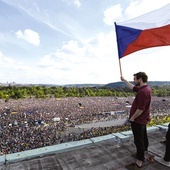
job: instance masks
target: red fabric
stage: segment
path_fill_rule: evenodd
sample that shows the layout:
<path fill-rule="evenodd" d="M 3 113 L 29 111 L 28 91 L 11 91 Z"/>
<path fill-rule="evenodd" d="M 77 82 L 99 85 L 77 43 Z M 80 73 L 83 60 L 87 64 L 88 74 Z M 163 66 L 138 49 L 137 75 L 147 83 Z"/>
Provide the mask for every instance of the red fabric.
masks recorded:
<path fill-rule="evenodd" d="M 138 37 L 133 43 L 129 44 L 126 50 L 123 55 L 124 56 L 125 56 L 136 51 L 137 51 L 148 48 L 161 46 L 165 46 L 170 45 L 170 25 L 166 25 L 166 26 L 150 29 L 145 30 L 144 29 Z"/>

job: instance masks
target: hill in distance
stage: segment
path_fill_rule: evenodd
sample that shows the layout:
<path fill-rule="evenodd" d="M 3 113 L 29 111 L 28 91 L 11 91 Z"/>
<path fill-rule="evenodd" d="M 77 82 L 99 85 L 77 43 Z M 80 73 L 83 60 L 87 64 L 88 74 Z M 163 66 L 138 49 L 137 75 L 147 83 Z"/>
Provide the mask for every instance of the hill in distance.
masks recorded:
<path fill-rule="evenodd" d="M 150 87 L 154 87 L 165 86 L 170 86 L 170 81 L 149 81 L 148 84 Z M 114 88 L 123 87 L 121 88 L 127 87 L 125 83 L 123 82 L 114 82 L 116 83 L 111 83 L 104 85 L 104 87 L 109 88 Z M 131 82 L 132 84 L 134 83 L 132 82 Z"/>
<path fill-rule="evenodd" d="M 99 87 L 104 88 L 118 88 L 122 87 L 123 88 L 128 86 L 123 82 L 122 81 L 120 82 L 116 82 L 105 84 L 76 84 L 62 85 L 65 87 L 74 87 L 78 88 L 89 87 L 96 87 L 101 88 Z M 152 87 L 167 86 L 170 86 L 170 81 L 150 81 L 149 80 L 148 85 Z M 132 82 L 131 82 L 132 84 L 134 83 Z"/>
<path fill-rule="evenodd" d="M 71 88 L 71 87 L 82 88 L 90 87 L 105 88 L 120 88 L 120 87 L 122 88 L 127 87 L 125 83 L 121 81 L 120 82 L 116 82 L 105 84 L 68 84 L 64 85 L 50 84 L 25 84 L 9 83 L 0 83 L 0 86 L 10 86 L 8 85 L 13 86 L 46 86 L 48 87 L 57 86 Z M 166 86 L 170 86 L 170 81 L 150 81 L 149 80 L 148 85 L 152 87 L 155 86 L 153 87 Z M 132 82 L 131 82 L 132 84 L 134 83 Z"/>

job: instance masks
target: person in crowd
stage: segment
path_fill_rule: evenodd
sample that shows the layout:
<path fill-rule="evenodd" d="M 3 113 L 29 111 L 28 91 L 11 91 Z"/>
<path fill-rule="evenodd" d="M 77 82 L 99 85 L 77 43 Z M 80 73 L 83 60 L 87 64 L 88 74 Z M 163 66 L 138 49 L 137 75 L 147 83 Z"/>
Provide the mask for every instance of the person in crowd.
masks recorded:
<path fill-rule="evenodd" d="M 135 92 L 136 92 L 136 95 L 134 100 L 130 111 L 129 120 L 131 124 L 132 131 L 134 136 L 134 141 L 136 148 L 137 151 L 136 156 L 137 159 L 135 163 L 130 164 L 127 166 L 137 166 L 138 168 L 142 167 L 143 162 L 145 158 L 145 151 L 147 151 L 148 147 L 148 141 L 146 125 L 149 122 L 150 118 L 150 108 L 152 92 L 151 88 L 147 85 L 148 76 L 147 76 L 145 72 L 139 72 L 135 74 L 134 75 L 134 85 L 128 81 L 122 76 L 121 75 L 121 80 L 125 82 L 127 86 Z"/>
<path fill-rule="evenodd" d="M 166 147 L 165 154 L 163 158 L 156 156 L 154 158 L 156 161 L 166 166 L 170 167 L 170 124 L 169 122 L 168 129 L 168 130 L 166 134 Z"/>

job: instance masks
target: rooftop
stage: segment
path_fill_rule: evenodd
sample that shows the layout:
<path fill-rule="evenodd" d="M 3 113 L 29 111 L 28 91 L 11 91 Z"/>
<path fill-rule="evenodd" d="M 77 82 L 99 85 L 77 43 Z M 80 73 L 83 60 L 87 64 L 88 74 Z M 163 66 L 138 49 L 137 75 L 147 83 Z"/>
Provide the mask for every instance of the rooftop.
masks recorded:
<path fill-rule="evenodd" d="M 36 149 L 13 154 L 9 154 L 5 156 L 0 156 L 0 170 L 55 170 L 110 170 L 126 170 L 125 166 L 130 163 L 135 162 L 135 158 L 131 155 L 136 152 L 136 149 L 133 140 L 133 136 L 131 131 L 127 131 L 125 132 L 117 133 L 99 137 L 78 141 L 60 144 L 53 146 Z M 152 127 L 148 127 L 149 148 L 149 152 L 155 156 L 163 157 L 165 152 L 165 145 L 161 141 L 165 141 L 165 136 L 168 123 L 163 125 L 159 125 Z M 149 170 L 158 170 L 162 169 L 164 170 L 168 170 L 169 168 L 156 162 L 152 163 L 145 161 L 142 169 Z"/>

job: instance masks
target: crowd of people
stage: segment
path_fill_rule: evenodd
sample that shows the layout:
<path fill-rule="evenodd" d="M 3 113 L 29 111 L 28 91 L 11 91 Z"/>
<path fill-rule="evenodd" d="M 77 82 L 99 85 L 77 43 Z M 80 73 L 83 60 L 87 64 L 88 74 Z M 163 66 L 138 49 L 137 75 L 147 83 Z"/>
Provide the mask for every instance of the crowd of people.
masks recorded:
<path fill-rule="evenodd" d="M 7 103 L 2 98 L 0 101 L 0 155 L 5 154 L 14 153 L 41 147 L 48 146 L 71 141 L 86 139 L 93 137 L 104 135 L 116 132 L 121 130 L 122 131 L 128 130 L 131 128 L 125 125 L 105 127 L 91 127 L 88 129 L 81 131 L 77 131 L 75 128 L 76 125 L 81 125 L 86 123 L 90 124 L 95 122 L 115 120 L 121 118 L 128 118 L 129 112 L 129 107 L 133 101 L 133 97 L 85 97 L 81 98 L 75 97 L 70 97 L 66 98 L 50 98 L 42 99 L 30 98 L 15 100 L 10 99 Z M 169 113 L 170 107 L 170 98 L 163 98 L 153 97 L 151 107 L 151 115 L 165 115 Z"/>

